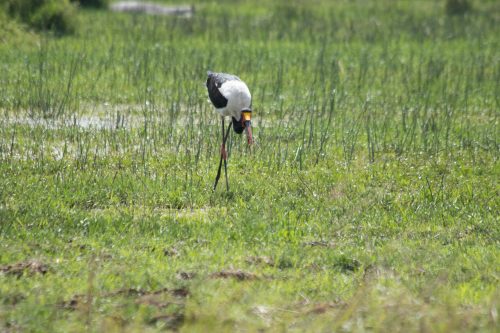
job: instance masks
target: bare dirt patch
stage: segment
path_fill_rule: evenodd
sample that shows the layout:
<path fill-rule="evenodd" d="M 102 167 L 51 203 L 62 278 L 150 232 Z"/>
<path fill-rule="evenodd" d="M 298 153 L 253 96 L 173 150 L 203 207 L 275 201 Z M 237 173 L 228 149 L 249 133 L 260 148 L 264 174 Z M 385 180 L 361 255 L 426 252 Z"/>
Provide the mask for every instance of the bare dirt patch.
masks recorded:
<path fill-rule="evenodd" d="M 179 256 L 179 251 L 174 247 L 170 248 L 166 248 L 163 250 L 163 254 L 166 256 L 171 257 L 175 257 Z"/>
<path fill-rule="evenodd" d="M 4 295 L 6 296 L 2 296 L 3 298 L 2 302 L 6 305 L 14 306 L 26 299 L 26 296 L 23 294 L 15 292 L 15 293 Z"/>
<path fill-rule="evenodd" d="M 21 262 L 17 263 L 0 266 L 0 273 L 7 275 L 13 275 L 19 278 L 25 274 L 30 275 L 40 274 L 44 275 L 49 271 L 49 267 L 45 264 L 40 261 L 36 260 L 30 260 Z"/>
<path fill-rule="evenodd" d="M 131 288 L 124 288 L 113 291 L 99 294 L 99 298 L 131 297 L 136 305 L 148 306 L 154 308 L 156 313 L 144 322 L 150 325 L 159 325 L 176 332 L 184 322 L 185 299 L 189 294 L 189 290 L 185 288 L 170 289 L 164 288 L 153 291 L 146 291 L 141 289 Z M 70 299 L 59 303 L 59 306 L 64 309 L 73 311 L 78 310 L 87 310 L 91 301 L 96 298 L 94 294 L 89 300 L 89 295 L 77 294 Z M 122 326 L 124 325 L 126 320 L 122 318 L 117 318 L 117 322 Z"/>
<path fill-rule="evenodd" d="M 341 302 L 328 302 L 324 303 L 319 303 L 310 305 L 309 307 L 305 309 L 305 313 L 310 314 L 321 314 L 333 309 L 345 306 L 345 304 Z"/>
<path fill-rule="evenodd" d="M 258 276 L 252 273 L 243 271 L 241 270 L 221 270 L 223 271 L 216 272 L 211 274 L 210 277 L 216 279 L 218 278 L 225 279 L 233 278 L 240 281 L 250 280 L 254 280 L 258 279 Z"/>
<path fill-rule="evenodd" d="M 176 312 L 172 314 L 162 314 L 154 316 L 150 319 L 149 324 L 152 324 L 163 323 L 166 327 L 167 328 L 175 330 L 179 328 L 183 323 L 185 318 L 184 314 L 181 312 Z"/>
<path fill-rule="evenodd" d="M 336 300 L 321 302 L 314 302 L 306 298 L 302 301 L 291 305 L 287 308 L 287 311 L 296 312 L 294 313 L 305 315 L 309 315 L 313 314 L 317 315 L 344 308 L 348 305 L 344 301 L 340 300 Z"/>
<path fill-rule="evenodd" d="M 180 280 L 190 280 L 194 279 L 197 275 L 197 273 L 195 272 L 188 272 L 180 271 L 182 272 L 178 272 L 176 277 Z"/>
<path fill-rule="evenodd" d="M 164 288 L 154 291 L 146 291 L 141 289 L 131 288 L 123 288 L 111 292 L 103 293 L 98 296 L 101 298 L 109 298 L 121 296 L 130 297 L 136 297 L 135 304 L 145 304 L 155 306 L 160 308 L 165 307 L 171 304 L 180 304 L 177 302 L 167 301 L 160 297 L 166 294 L 178 298 L 186 298 L 189 294 L 189 290 L 185 288 L 170 289 Z M 59 306 L 65 309 L 74 310 L 82 306 L 86 306 L 88 299 L 87 295 L 80 294 L 76 294 L 68 300 L 59 303 Z"/>
<path fill-rule="evenodd" d="M 249 256 L 251 257 L 247 257 L 245 261 L 250 264 L 257 265 L 262 265 L 275 266 L 275 263 L 273 259 L 269 257 L 265 256 Z"/>
<path fill-rule="evenodd" d="M 154 291 L 145 291 L 141 289 L 129 288 L 124 289 L 119 289 L 119 290 L 103 294 L 101 297 L 109 297 L 121 295 L 132 296 L 145 296 L 165 294 L 169 294 L 176 297 L 187 297 L 189 294 L 189 290 L 185 288 L 181 288 L 173 289 L 164 288 Z"/>
<path fill-rule="evenodd" d="M 335 247 L 335 244 L 331 241 L 310 241 L 302 243 L 304 246 L 317 247 L 324 247 L 331 248 Z"/>
<path fill-rule="evenodd" d="M 58 304 L 61 308 L 69 310 L 75 310 L 81 306 L 87 304 L 87 299 L 86 295 L 77 294 L 79 295 L 77 295 L 72 296 L 69 300 L 61 302 Z"/>
<path fill-rule="evenodd" d="M 179 304 L 168 301 L 166 301 L 160 298 L 155 295 L 146 295 L 138 298 L 134 303 L 139 304 L 151 306 L 162 309 L 167 307 L 170 305 L 175 304 Z"/>

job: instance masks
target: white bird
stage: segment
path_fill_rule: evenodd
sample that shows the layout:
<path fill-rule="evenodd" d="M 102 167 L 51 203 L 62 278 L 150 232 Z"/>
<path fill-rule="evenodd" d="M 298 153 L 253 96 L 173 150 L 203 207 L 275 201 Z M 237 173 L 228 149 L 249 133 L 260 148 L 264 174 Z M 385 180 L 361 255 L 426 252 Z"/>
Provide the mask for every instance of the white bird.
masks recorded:
<path fill-rule="evenodd" d="M 252 98 L 250 92 L 246 84 L 238 77 L 232 74 L 218 73 L 207 71 L 208 76 L 206 84 L 210 100 L 222 117 L 222 134 L 221 157 L 219 167 L 214 186 L 215 191 L 220 176 L 222 161 L 224 160 L 225 173 L 226 179 L 226 187 L 229 191 L 227 172 L 227 154 L 225 148 L 225 144 L 229 135 L 231 123 L 229 125 L 224 135 L 225 128 L 224 117 L 229 116 L 232 118 L 232 125 L 235 132 L 240 134 L 245 130 L 247 137 L 247 141 L 249 145 L 253 143 L 251 124 L 251 118 L 252 108 L 251 110 Z"/>

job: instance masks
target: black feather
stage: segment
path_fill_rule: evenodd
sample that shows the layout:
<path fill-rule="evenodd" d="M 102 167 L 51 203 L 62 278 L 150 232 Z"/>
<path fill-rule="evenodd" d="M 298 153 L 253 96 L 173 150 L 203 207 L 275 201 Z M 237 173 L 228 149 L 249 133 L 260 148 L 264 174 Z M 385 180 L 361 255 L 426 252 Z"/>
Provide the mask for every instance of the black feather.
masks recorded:
<path fill-rule="evenodd" d="M 244 128 L 244 126 L 242 122 L 237 120 L 233 117 L 232 116 L 232 121 L 233 129 L 236 133 L 241 134 L 243 132 Z"/>
<path fill-rule="evenodd" d="M 219 89 L 226 81 L 236 80 L 241 81 L 238 77 L 230 74 L 220 73 L 216 73 L 209 71 L 207 71 L 208 77 L 206 82 L 206 86 L 208 91 L 209 97 L 211 101 L 216 108 L 222 108 L 227 106 L 228 101 L 221 93 Z"/>

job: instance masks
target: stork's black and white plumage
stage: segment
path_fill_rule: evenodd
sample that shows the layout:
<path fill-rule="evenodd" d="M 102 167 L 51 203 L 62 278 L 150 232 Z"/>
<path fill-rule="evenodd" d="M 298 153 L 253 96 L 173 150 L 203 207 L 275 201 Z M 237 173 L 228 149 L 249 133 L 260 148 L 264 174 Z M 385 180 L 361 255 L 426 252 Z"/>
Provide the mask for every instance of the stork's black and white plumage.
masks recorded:
<path fill-rule="evenodd" d="M 228 191 L 229 189 L 227 174 L 227 154 L 225 148 L 225 144 L 229 135 L 231 125 L 236 133 L 241 134 L 245 129 L 248 144 L 252 144 L 253 140 L 251 128 L 251 108 L 252 98 L 249 90 L 247 86 L 241 79 L 234 75 L 222 73 L 216 73 L 208 71 L 208 76 L 206 84 L 210 100 L 222 117 L 222 131 L 223 139 L 221 147 L 221 157 L 219 167 L 214 186 L 215 191 L 220 176 L 222 161 L 224 161 L 226 180 L 226 186 Z M 232 122 L 227 129 L 226 134 L 225 131 L 224 119 L 227 115 L 232 118 Z"/>

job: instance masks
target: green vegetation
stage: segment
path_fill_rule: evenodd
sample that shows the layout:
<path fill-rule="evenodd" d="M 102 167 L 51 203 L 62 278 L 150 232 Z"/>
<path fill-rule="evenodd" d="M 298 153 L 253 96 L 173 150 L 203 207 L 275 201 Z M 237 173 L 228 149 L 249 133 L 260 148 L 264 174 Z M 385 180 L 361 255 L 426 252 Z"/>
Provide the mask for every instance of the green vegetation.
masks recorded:
<path fill-rule="evenodd" d="M 84 7 L 103 8 L 107 8 L 109 4 L 110 1 L 108 0 L 73 0 L 73 1 L 78 3 L 80 6 Z"/>
<path fill-rule="evenodd" d="M 258 1 L 199 2 L 192 18 L 133 15 L 92 10 L 78 10 L 79 28 L 74 35 L 57 38 L 40 34 L 28 43 L 20 42 L 25 33 L 16 26 L 0 47 L 0 331 L 78 332 L 83 331 L 259 331 L 494 332 L 498 330 L 500 210 L 498 119 L 500 84 L 499 5 L 494 1 L 471 1 L 471 9 L 463 15 L 447 15 L 445 1 Z M 247 82 L 253 94 L 255 148 L 250 152 L 243 137 L 232 134 L 229 144 L 230 192 L 212 192 L 220 142 L 220 120 L 207 99 L 204 83 L 207 69 L 235 73 Z"/>
<path fill-rule="evenodd" d="M 4 0 L 5 4 L 3 9 L 12 17 L 38 30 L 45 31 L 51 31 L 60 34 L 74 32 L 77 26 L 76 21 L 76 11 L 74 5 L 67 0 Z"/>
<path fill-rule="evenodd" d="M 451 15 L 460 15 L 465 13 L 471 10 L 471 6 L 468 0 L 447 0 L 446 3 L 446 12 Z"/>

